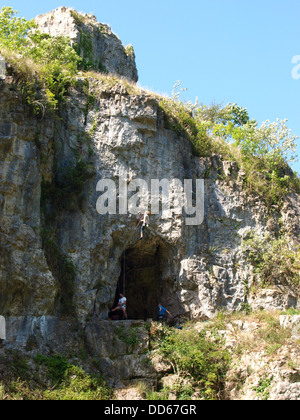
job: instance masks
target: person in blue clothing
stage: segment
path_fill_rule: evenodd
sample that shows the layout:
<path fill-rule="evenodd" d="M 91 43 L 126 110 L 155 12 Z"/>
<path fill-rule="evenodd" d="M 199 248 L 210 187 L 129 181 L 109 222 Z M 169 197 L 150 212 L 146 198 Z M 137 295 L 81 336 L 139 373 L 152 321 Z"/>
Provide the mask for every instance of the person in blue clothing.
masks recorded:
<path fill-rule="evenodd" d="M 159 321 L 164 321 L 166 313 L 171 317 L 169 318 L 173 318 L 172 314 L 160 303 L 158 304 L 159 312 Z"/>

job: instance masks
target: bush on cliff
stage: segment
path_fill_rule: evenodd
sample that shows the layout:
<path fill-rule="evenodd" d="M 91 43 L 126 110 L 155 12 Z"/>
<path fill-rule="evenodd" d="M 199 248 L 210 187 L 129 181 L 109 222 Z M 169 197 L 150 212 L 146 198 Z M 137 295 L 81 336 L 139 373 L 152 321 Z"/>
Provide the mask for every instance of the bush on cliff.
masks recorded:
<path fill-rule="evenodd" d="M 61 36 L 53 37 L 47 34 L 43 34 L 38 31 L 34 20 L 27 21 L 25 18 L 18 18 L 15 16 L 17 12 L 10 7 L 2 7 L 0 14 L 0 51 L 12 66 L 13 72 L 18 81 L 21 86 L 25 101 L 31 105 L 36 114 L 43 114 L 46 108 L 56 110 L 60 102 L 64 100 L 67 90 L 71 85 L 75 83 L 75 79 L 81 59 L 74 49 L 70 44 L 69 38 Z"/>
<path fill-rule="evenodd" d="M 222 393 L 227 370 L 230 365 L 230 355 L 228 351 L 224 346 L 224 338 L 219 334 L 217 322 L 215 326 L 205 328 L 199 332 L 194 329 L 193 325 L 186 324 L 183 330 L 178 330 L 162 326 L 152 326 L 151 334 L 153 340 L 152 345 L 162 356 L 164 360 L 169 362 L 173 368 L 173 373 L 177 374 L 181 380 L 176 389 L 177 399 L 190 399 L 197 394 L 199 398 L 207 400 L 219 399 Z M 152 398 L 158 399 L 165 394 L 162 390 L 161 395 L 152 395 Z"/>
<path fill-rule="evenodd" d="M 291 170 L 289 164 L 296 161 L 297 136 L 293 135 L 287 125 L 287 120 L 278 120 L 274 122 L 266 121 L 259 126 L 256 120 L 250 119 L 247 109 L 230 103 L 224 107 L 215 104 L 208 106 L 198 103 L 184 102 L 179 98 L 182 90 L 173 92 L 173 98 L 162 98 L 159 104 L 165 115 L 165 128 L 171 129 L 190 140 L 193 146 L 194 155 L 202 157 L 208 157 L 214 154 L 220 155 L 222 159 L 237 162 L 238 168 L 244 172 L 243 187 L 250 194 L 259 196 L 266 206 L 269 212 L 273 212 L 274 206 L 280 206 L 283 202 L 284 197 L 289 193 L 294 192 L 300 193 L 300 180 L 298 175 Z M 181 84 L 177 83 L 174 88 L 178 89 Z"/>

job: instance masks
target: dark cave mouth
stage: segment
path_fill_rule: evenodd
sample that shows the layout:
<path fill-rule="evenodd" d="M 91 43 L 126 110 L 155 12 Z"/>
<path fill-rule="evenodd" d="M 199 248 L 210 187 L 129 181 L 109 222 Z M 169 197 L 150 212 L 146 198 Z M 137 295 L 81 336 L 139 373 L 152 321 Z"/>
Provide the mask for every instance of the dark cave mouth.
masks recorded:
<path fill-rule="evenodd" d="M 120 292 L 124 294 L 127 300 L 127 311 L 128 319 L 138 320 L 157 319 L 158 305 L 163 289 L 163 283 L 162 276 L 163 268 L 165 263 L 166 251 L 164 244 L 155 242 L 148 243 L 144 240 L 139 242 L 134 246 L 125 250 L 120 259 L 121 271 L 117 286 L 115 300 L 114 304 L 116 305 L 118 301 Z"/>

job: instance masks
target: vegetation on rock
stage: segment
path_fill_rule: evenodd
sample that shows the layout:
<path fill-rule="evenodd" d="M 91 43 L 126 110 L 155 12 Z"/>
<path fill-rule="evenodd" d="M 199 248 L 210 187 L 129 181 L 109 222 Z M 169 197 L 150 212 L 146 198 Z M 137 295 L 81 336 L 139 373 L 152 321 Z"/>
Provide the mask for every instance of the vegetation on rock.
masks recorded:
<path fill-rule="evenodd" d="M 39 32 L 34 21 L 28 21 L 24 18 L 15 18 L 16 12 L 10 7 L 2 7 L 0 14 L 0 50 L 6 59 L 12 66 L 12 73 L 16 78 L 21 86 L 25 101 L 31 106 L 36 114 L 43 114 L 47 107 L 53 110 L 57 109 L 60 102 L 64 100 L 68 88 L 75 83 L 75 79 L 81 60 L 67 38 L 62 36 L 54 37 Z"/>
<path fill-rule="evenodd" d="M 300 192 L 300 183 L 298 175 L 292 172 L 288 164 L 296 159 L 295 153 L 297 136 L 291 134 L 287 126 L 287 120 L 272 122 L 267 121 L 259 127 L 256 121 L 250 118 L 246 109 L 234 104 L 229 104 L 224 107 L 217 105 L 208 106 L 201 104 L 184 103 L 180 98 L 180 81 L 174 87 L 173 98 L 156 97 L 165 114 L 166 127 L 189 138 L 193 145 L 194 153 L 200 156 L 210 156 L 215 153 L 220 154 L 224 160 L 231 160 L 237 162 L 239 170 L 244 171 L 243 185 L 247 192 L 261 196 L 270 212 L 273 205 L 281 205 L 284 197 L 292 191 Z M 35 113 L 43 114 L 46 108 L 57 110 L 60 103 L 65 100 L 69 87 L 76 84 L 76 76 L 80 70 L 90 70 L 91 57 L 86 52 L 84 60 L 79 56 L 82 45 L 71 46 L 68 37 L 53 37 L 39 32 L 34 21 L 14 17 L 16 13 L 11 7 L 3 7 L 0 14 L 0 50 L 12 67 L 12 72 L 21 85 L 25 101 L 31 105 Z M 123 83 L 118 79 L 107 75 L 110 84 Z M 78 13 L 76 13 L 76 22 L 80 19 L 79 25 L 83 24 Z"/>
<path fill-rule="evenodd" d="M 272 239 L 269 234 L 263 238 L 253 235 L 243 242 L 243 249 L 247 259 L 255 269 L 255 274 L 257 278 L 257 285 L 265 287 L 272 285 L 283 285 L 292 287 L 300 285 L 300 246 L 295 246 L 293 247 L 289 246 L 287 238 L 283 236 L 278 239 Z"/>
<path fill-rule="evenodd" d="M 297 159 L 296 155 L 297 137 L 291 133 L 287 126 L 287 120 L 278 120 L 274 122 L 266 121 L 259 127 L 257 121 L 250 119 L 247 109 L 241 107 L 236 104 L 228 104 L 224 107 L 217 105 L 206 106 L 196 101 L 194 105 L 190 102 L 185 103 L 179 98 L 182 90 L 178 91 L 180 84 L 179 81 L 174 87 L 173 98 L 164 98 L 159 102 L 166 115 L 166 127 L 172 129 L 178 133 L 189 138 L 193 145 L 194 153 L 198 156 L 210 156 L 215 153 L 220 155 L 222 159 L 237 162 L 238 168 L 236 176 L 240 170 L 244 173 L 243 188 L 249 193 L 260 197 L 271 213 L 274 205 L 282 206 L 284 197 L 291 192 L 300 192 L 300 177 L 290 169 L 289 164 Z"/>
<path fill-rule="evenodd" d="M 230 365 L 230 355 L 228 351 L 224 346 L 224 338 L 220 335 L 217 326 L 203 328 L 200 332 L 195 331 L 192 323 L 186 325 L 183 330 L 174 329 L 161 326 L 152 326 L 153 347 L 157 349 L 165 361 L 171 363 L 174 373 L 181 378 L 181 384 L 176 391 L 178 399 L 190 399 L 193 395 L 197 394 L 198 398 L 211 400 L 219 398 L 223 390 L 226 373 Z M 160 396 L 165 396 L 163 391 Z M 157 399 L 160 394 L 156 394 Z"/>
<path fill-rule="evenodd" d="M 86 96 L 86 103 L 83 107 L 84 125 L 89 121 L 88 116 L 103 93 L 120 87 L 124 95 L 147 95 L 154 99 L 164 120 L 165 129 L 171 129 L 180 137 L 188 139 L 196 156 L 206 158 L 218 154 L 222 159 L 237 163 L 237 171 L 228 176 L 235 182 L 240 175 L 242 180 L 240 187 L 250 195 L 258 197 L 265 206 L 268 217 L 281 209 L 287 194 L 300 193 L 300 181 L 298 175 L 290 170 L 289 164 L 295 160 L 296 138 L 287 127 L 287 121 L 265 122 L 260 126 L 248 116 L 248 110 L 235 104 L 206 106 L 198 103 L 185 103 L 180 99 L 179 82 L 175 87 L 172 98 L 163 97 L 142 90 L 128 81 L 107 73 L 100 63 L 95 63 L 99 72 L 90 71 L 96 67 L 91 52 L 91 39 L 82 32 L 79 44 L 72 47 L 67 37 L 52 37 L 39 32 L 34 22 L 15 17 L 16 13 L 11 7 L 2 7 L 0 14 L 0 51 L 8 63 L 7 71 L 21 90 L 25 103 L 30 106 L 35 115 L 42 117 L 49 110 L 58 116 L 62 105 L 67 99 L 70 88 L 80 84 Z M 172 395 L 179 399 L 222 399 L 228 390 L 228 376 L 241 355 L 250 350 L 260 350 L 271 359 L 276 358 L 281 347 L 290 345 L 290 333 L 281 328 L 277 314 L 251 313 L 251 308 L 245 302 L 242 307 L 247 313 L 247 322 L 262 323 L 255 330 L 251 342 L 248 335 L 237 330 L 235 322 L 245 316 L 240 313 L 228 316 L 220 313 L 215 320 L 202 325 L 199 331 L 194 323 L 187 323 L 182 330 L 165 327 L 155 323 L 151 325 L 151 351 L 156 352 L 171 366 L 172 374 L 179 378 L 177 382 L 147 394 L 149 399 L 166 399 Z M 75 283 L 77 272 L 74 262 L 60 249 L 57 231 L 59 215 L 84 210 L 84 184 L 91 176 L 87 157 L 75 152 L 67 162 L 57 164 L 55 150 L 51 150 L 55 159 L 51 176 L 41 184 L 41 233 L 42 246 L 50 271 L 59 283 L 59 315 L 77 316 L 74 306 Z M 38 354 L 32 362 L 15 354 L 10 356 L 6 378 L 0 377 L 0 399 L 111 399 L 113 394 L 101 376 L 86 373 L 83 368 L 73 364 L 64 356 L 46 357 Z M 248 264 L 253 267 L 257 287 L 266 287 L 280 284 L 298 288 L 300 281 L 300 248 L 292 245 L 287 232 L 277 232 L 272 236 L 250 235 L 243 243 L 242 250 Z M 259 399 L 269 399 L 273 378 L 265 370 L 253 388 Z M 121 328 L 114 330 L 124 344 L 134 346 L 140 341 L 135 328 L 127 336 Z M 98 122 L 95 118 L 88 133 L 84 131 L 78 135 L 90 140 L 96 131 Z M 73 15 L 77 25 L 82 26 L 85 19 L 75 11 Z M 237 373 L 232 382 L 237 388 L 243 384 Z M 37 373 L 42 371 L 43 377 L 32 376 L 31 363 Z M 126 50 L 128 57 L 135 56 L 132 47 L 128 46 Z M 230 348 L 226 339 L 231 334 L 235 342 Z M 223 173 L 220 178 L 225 184 L 226 178 Z M 82 49 L 84 58 L 80 56 Z"/>
<path fill-rule="evenodd" d="M 0 400 L 110 400 L 113 394 L 112 391 L 107 385 L 101 376 L 94 374 L 88 374 L 81 368 L 68 362 L 67 358 L 61 355 L 56 355 L 49 357 L 38 354 L 31 360 L 18 352 L 14 352 L 4 360 L 7 365 L 7 371 L 5 377 L 0 379 Z"/>
<path fill-rule="evenodd" d="M 276 384 L 284 373 L 284 384 L 295 381 L 299 374 L 299 339 L 293 338 L 291 329 L 281 326 L 280 319 L 282 315 L 299 316 L 299 311 L 291 310 L 287 312 L 275 311 L 259 311 L 248 313 L 238 312 L 231 314 L 220 312 L 215 319 L 207 322 L 188 322 L 182 325 L 182 329 L 173 328 L 157 323 L 145 324 L 143 328 L 149 328 L 150 340 L 147 361 L 158 355 L 165 366 L 164 371 L 160 370 L 160 379 L 156 390 L 150 389 L 141 378 L 135 382 L 140 398 L 146 400 L 202 400 L 247 399 L 250 395 L 252 399 L 267 400 L 276 395 Z M 0 355 L 0 400 L 113 400 L 116 396 L 113 390 L 108 386 L 99 369 L 99 360 L 90 361 L 89 369 L 86 369 L 86 355 L 76 356 L 75 349 L 72 356 L 58 354 L 47 356 L 34 352 L 31 356 L 13 350 Z M 120 336 L 122 341 L 126 339 L 128 348 L 132 348 L 132 341 Z M 116 327 L 112 324 L 112 332 Z"/>

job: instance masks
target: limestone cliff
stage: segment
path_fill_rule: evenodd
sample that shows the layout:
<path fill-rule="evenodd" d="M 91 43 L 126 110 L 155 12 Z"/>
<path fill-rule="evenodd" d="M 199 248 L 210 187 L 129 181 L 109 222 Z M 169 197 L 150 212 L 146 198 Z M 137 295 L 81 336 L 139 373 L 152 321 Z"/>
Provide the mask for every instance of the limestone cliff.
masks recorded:
<path fill-rule="evenodd" d="M 53 36 L 68 36 L 75 48 L 81 56 L 83 60 L 83 65 L 85 69 L 94 69 L 98 71 L 103 71 L 115 74 L 133 81 L 137 83 L 138 77 L 133 47 L 130 45 L 125 48 L 117 36 L 113 33 L 108 25 L 98 23 L 96 17 L 92 15 L 84 15 L 75 11 L 74 9 L 61 7 L 49 13 L 42 15 L 36 17 L 36 22 L 40 31 Z"/>
<path fill-rule="evenodd" d="M 242 240 L 251 232 L 270 233 L 280 218 L 296 244 L 299 239 L 299 196 L 292 194 L 286 198 L 285 205 L 270 218 L 260 200 L 245 193 L 242 184 L 242 175 L 232 162 L 223 161 L 221 156 L 195 157 L 190 140 L 169 127 L 157 96 L 139 89 L 135 85 L 108 75 L 77 77 L 77 88 L 72 88 L 58 118 L 50 114 L 38 119 L 22 100 L 22 95 L 13 75 L 0 82 L 0 258 L 0 313 L 7 321 L 7 346 L 25 347 L 34 335 L 38 349 L 46 348 L 50 336 L 55 350 L 67 348 L 73 339 L 66 333 L 71 323 L 75 329 L 85 329 L 89 350 L 110 363 L 108 356 L 102 354 L 107 317 L 117 294 L 124 287 L 128 303 L 128 316 L 134 320 L 156 318 L 157 302 L 162 301 L 176 318 L 206 320 L 214 317 L 218 310 L 239 311 L 245 304 L 257 308 L 273 309 L 300 308 L 298 289 L 281 284 L 252 293 L 253 270 L 246 261 L 241 248 Z M 151 228 L 140 242 L 136 215 L 98 215 L 96 204 L 100 194 L 96 190 L 98 181 L 105 178 L 118 182 L 125 173 L 129 182 L 138 178 L 149 182 L 153 179 L 205 180 L 205 210 L 203 223 L 198 226 L 187 226 L 183 216 L 171 214 L 163 219 L 160 214 L 151 216 Z M 94 58 L 111 73 L 136 81 L 137 75 L 133 57 L 128 55 L 118 40 L 107 27 L 99 28 L 93 18 L 75 14 L 70 9 L 62 8 L 37 19 L 39 27 L 50 34 L 66 34 L 80 47 L 80 40 L 87 38 Z M 63 322 L 66 315 L 81 322 L 74 327 L 71 320 Z M 82 57 L 88 58 L 82 49 Z M 101 336 L 100 342 L 94 338 Z"/>
<path fill-rule="evenodd" d="M 268 218 L 261 203 L 252 203 L 237 183 L 233 189 L 220 179 L 219 173 L 229 170 L 231 165 L 217 157 L 199 158 L 193 156 L 190 141 L 164 126 L 164 116 L 156 99 L 144 92 L 129 94 L 122 84 L 107 87 L 97 80 L 90 79 L 90 88 L 95 96 L 93 107 L 88 108 L 88 97 L 84 88 L 71 91 L 60 122 L 49 117 L 39 122 L 22 103 L 20 94 L 9 81 L 1 85 L 1 291 L 1 313 L 5 316 L 41 316 L 59 314 L 62 285 L 59 284 L 59 275 L 47 261 L 42 240 L 52 248 L 57 246 L 63 255 L 72 262 L 76 270 L 76 278 L 73 301 L 75 312 L 82 320 L 93 315 L 105 320 L 113 303 L 124 263 L 126 272 L 126 289 L 130 317 L 137 319 L 154 318 L 158 300 L 163 300 L 175 315 L 208 320 L 218 309 L 237 310 L 250 299 L 253 305 L 281 308 L 298 305 L 298 295 L 290 289 L 283 292 L 277 288 L 268 291 L 270 299 L 257 301 L 258 296 L 249 296 L 245 283 L 251 281 L 252 274 L 241 253 L 241 240 L 250 231 L 264 232 L 268 230 Z M 205 179 L 205 221 L 199 226 L 187 226 L 182 216 L 171 215 L 167 220 L 155 215 L 151 217 L 151 229 L 143 241 L 139 241 L 136 216 L 124 215 L 99 215 L 95 205 L 100 194 L 96 190 L 97 181 L 106 178 L 119 182 L 119 176 L 128 173 L 128 180 L 141 178 L 149 182 L 153 179 Z M 84 183 L 81 191 L 66 192 L 62 201 L 59 178 L 66 179 L 81 160 L 86 166 Z M 291 229 L 297 229 L 298 197 L 294 196 L 288 200 L 282 214 Z M 51 190 L 51 183 L 58 187 Z"/>

